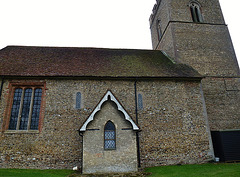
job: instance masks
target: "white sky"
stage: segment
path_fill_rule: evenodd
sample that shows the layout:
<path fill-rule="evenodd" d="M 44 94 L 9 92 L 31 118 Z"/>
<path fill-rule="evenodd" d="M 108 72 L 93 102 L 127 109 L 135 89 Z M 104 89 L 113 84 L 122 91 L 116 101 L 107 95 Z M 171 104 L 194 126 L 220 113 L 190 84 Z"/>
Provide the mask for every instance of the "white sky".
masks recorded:
<path fill-rule="evenodd" d="M 10 45 L 50 46 L 94 47 L 111 48 L 151 49 L 152 47 L 148 20 L 156 0 L 0 0 L 0 20 L 1 24 L 0 31 L 0 48 Z M 240 64 L 240 26 L 238 23 L 239 19 L 238 13 L 240 1 L 234 0 L 220 0 L 226 23 L 229 28 L 238 58 Z"/>

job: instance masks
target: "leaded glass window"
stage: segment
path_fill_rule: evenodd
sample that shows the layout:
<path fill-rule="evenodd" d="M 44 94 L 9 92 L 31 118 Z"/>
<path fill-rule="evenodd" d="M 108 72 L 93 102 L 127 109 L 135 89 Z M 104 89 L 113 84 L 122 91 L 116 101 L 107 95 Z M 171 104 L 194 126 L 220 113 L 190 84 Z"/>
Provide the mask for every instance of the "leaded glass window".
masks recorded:
<path fill-rule="evenodd" d="M 26 89 L 24 93 L 24 97 L 22 105 L 20 124 L 19 130 L 27 130 L 28 122 L 30 107 L 31 100 L 32 94 L 32 89 Z"/>
<path fill-rule="evenodd" d="M 112 150 L 116 149 L 116 134 L 115 125 L 110 121 L 108 121 L 105 126 L 104 131 L 104 149 L 107 150 Z"/>
<path fill-rule="evenodd" d="M 11 112 L 11 116 L 10 120 L 9 127 L 10 130 L 14 130 L 16 129 L 19 115 L 20 104 L 21 102 L 22 93 L 22 89 L 18 88 L 14 90 L 16 91 L 15 92 L 14 94 L 12 108 Z"/>
<path fill-rule="evenodd" d="M 11 114 L 9 125 L 9 130 L 29 130 L 29 129 L 33 130 L 37 130 L 38 128 L 40 112 L 42 93 L 42 89 L 40 88 L 16 88 L 14 92 L 13 101 L 12 103 Z"/>
<path fill-rule="evenodd" d="M 81 92 L 77 92 L 76 95 L 76 109 L 80 109 L 81 107 Z"/>
<path fill-rule="evenodd" d="M 39 129 L 38 128 L 39 119 L 40 113 L 41 101 L 42 93 L 42 89 L 38 89 L 40 88 L 36 89 L 35 90 L 33 104 L 32 113 L 31 120 L 31 124 L 30 129 L 35 130 Z"/>

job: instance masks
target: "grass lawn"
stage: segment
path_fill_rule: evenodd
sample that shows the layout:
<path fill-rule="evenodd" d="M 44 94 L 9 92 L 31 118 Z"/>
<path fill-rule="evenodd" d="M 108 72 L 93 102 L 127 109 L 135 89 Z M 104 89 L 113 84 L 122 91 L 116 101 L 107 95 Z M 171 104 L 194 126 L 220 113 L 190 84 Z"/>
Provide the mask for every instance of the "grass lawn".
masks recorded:
<path fill-rule="evenodd" d="M 218 164 L 211 164 L 191 165 L 169 166 L 165 166 L 148 168 L 144 171 L 148 172 L 150 172 L 153 174 L 148 177 L 240 177 L 240 163 L 220 163 Z M 26 169 L 0 169 L 0 177 L 66 177 L 69 175 L 77 173 L 71 170 L 48 170 Z"/>
<path fill-rule="evenodd" d="M 148 168 L 147 167 L 146 172 L 150 172 L 153 174 L 148 177 L 240 177 L 240 163 L 232 163 L 234 164 L 226 163 L 220 163 L 218 164 L 208 164 L 194 165 L 190 165 L 170 166 L 165 166 Z"/>
<path fill-rule="evenodd" d="M 65 177 L 75 172 L 71 171 L 73 170 L 51 170 L 53 169 L 47 170 L 29 169 L 0 169 L 0 177 Z"/>

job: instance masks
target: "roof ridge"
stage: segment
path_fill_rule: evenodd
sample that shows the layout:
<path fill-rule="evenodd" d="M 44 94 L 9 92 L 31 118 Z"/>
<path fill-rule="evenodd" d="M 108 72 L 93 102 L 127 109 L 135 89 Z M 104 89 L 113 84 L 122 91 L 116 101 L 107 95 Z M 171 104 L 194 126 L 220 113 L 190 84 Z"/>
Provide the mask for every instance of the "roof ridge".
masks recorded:
<path fill-rule="evenodd" d="M 8 48 L 47 48 L 52 49 L 50 48 L 63 49 L 89 49 L 94 50 L 92 49 L 101 50 L 118 50 L 139 51 L 156 51 L 160 52 L 159 50 L 145 49 L 138 49 L 122 48 L 116 48 L 94 47 L 85 47 L 69 46 L 42 46 L 26 45 L 8 45 L 5 47 L 1 49 Z"/>

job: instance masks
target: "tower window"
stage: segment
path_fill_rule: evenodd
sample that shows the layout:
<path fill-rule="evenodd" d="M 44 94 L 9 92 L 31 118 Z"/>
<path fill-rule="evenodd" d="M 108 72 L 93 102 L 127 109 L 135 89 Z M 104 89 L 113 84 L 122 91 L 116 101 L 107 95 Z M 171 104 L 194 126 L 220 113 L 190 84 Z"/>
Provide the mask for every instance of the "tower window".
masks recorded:
<path fill-rule="evenodd" d="M 116 132 L 115 125 L 110 121 L 108 121 L 105 126 L 104 131 L 104 149 L 107 150 L 112 150 L 116 149 Z"/>
<path fill-rule="evenodd" d="M 202 14 L 200 9 L 200 5 L 196 2 L 191 2 L 190 5 L 191 17 L 192 15 L 193 22 L 197 22 L 199 23 L 203 22 Z"/>
<path fill-rule="evenodd" d="M 158 20 L 157 21 L 157 31 L 158 35 L 158 39 L 159 41 L 162 37 L 161 25 L 160 22 L 162 21 Z"/>

